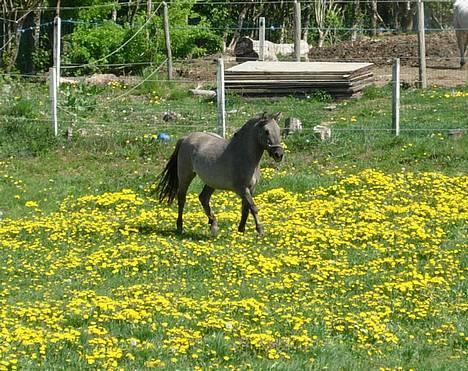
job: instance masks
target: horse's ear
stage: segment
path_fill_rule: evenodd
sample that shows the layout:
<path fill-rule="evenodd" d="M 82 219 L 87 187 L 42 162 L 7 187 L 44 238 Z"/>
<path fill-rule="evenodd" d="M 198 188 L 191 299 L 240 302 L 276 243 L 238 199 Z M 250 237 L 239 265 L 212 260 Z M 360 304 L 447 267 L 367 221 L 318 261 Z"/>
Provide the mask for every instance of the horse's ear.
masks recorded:
<path fill-rule="evenodd" d="M 283 112 L 278 112 L 274 114 L 273 113 L 272 118 L 277 122 L 281 119 L 282 113 Z"/>
<path fill-rule="evenodd" d="M 260 119 L 260 120 L 264 120 L 268 118 L 268 113 L 265 111 L 264 111 L 261 116 Z"/>

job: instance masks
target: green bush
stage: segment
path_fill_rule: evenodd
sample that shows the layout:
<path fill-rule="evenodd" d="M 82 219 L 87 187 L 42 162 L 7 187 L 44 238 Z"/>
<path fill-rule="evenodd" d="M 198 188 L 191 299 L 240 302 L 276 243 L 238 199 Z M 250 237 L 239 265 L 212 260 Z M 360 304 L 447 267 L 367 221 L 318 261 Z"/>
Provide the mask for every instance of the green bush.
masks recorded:
<path fill-rule="evenodd" d="M 64 57 L 65 63 L 82 64 L 90 64 L 97 63 L 101 64 L 116 63 L 124 63 L 125 59 L 120 52 L 110 55 L 114 51 L 121 46 L 125 38 L 126 30 L 122 27 L 111 21 L 105 21 L 98 27 L 92 27 L 85 25 L 79 25 L 72 34 L 65 38 L 70 44 L 69 50 L 65 52 Z"/>
<path fill-rule="evenodd" d="M 141 72 L 146 62 L 159 63 L 163 61 L 166 53 L 165 40 L 163 29 L 163 20 L 161 16 L 154 16 L 149 22 L 146 13 L 142 12 L 133 17 L 130 23 L 123 17 L 117 21 L 126 23 L 120 24 L 104 19 L 102 14 L 92 16 L 87 13 L 80 13 L 80 17 L 90 23 L 77 25 L 72 33 L 64 37 L 64 63 L 92 65 L 87 67 L 85 72 L 101 69 L 96 65 L 111 64 L 128 64 L 121 72 Z M 194 58 L 217 52 L 222 49 L 222 38 L 209 28 L 209 23 L 203 18 L 193 13 L 191 9 L 193 1 L 183 1 L 172 4 L 169 10 L 171 45 L 174 58 Z M 198 20 L 196 25 L 188 24 L 188 20 L 195 16 Z M 105 68 L 106 71 L 112 71 L 112 68 Z"/>

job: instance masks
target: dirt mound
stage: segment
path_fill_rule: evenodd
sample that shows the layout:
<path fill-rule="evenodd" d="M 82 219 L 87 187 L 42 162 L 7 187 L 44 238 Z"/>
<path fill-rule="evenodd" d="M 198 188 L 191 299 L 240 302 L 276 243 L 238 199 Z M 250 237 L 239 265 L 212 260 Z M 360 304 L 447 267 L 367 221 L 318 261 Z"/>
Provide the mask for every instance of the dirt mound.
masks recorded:
<path fill-rule="evenodd" d="M 372 62 L 378 66 L 389 65 L 395 58 L 400 57 L 402 65 L 413 66 L 418 66 L 418 41 L 417 34 L 406 34 L 402 35 L 386 35 L 375 38 L 369 38 L 367 37 L 353 43 L 351 41 L 328 47 L 318 48 L 312 48 L 309 54 L 310 61 L 326 61 L 328 60 Z M 458 52 L 455 35 L 453 31 L 445 31 L 447 32 L 426 33 L 426 45 L 427 67 L 433 66 L 453 68 L 458 67 Z"/>

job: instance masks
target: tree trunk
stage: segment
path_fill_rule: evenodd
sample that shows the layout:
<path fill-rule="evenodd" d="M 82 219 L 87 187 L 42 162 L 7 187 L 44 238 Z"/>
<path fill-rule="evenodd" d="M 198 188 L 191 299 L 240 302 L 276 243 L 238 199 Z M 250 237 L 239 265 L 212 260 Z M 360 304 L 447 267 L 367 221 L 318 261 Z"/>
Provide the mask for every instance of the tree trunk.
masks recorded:
<path fill-rule="evenodd" d="M 406 5 L 405 3 L 402 13 L 402 18 L 401 25 L 404 31 L 411 31 L 413 28 L 413 21 L 417 11 L 417 6 L 413 6 L 409 1 Z"/>
<path fill-rule="evenodd" d="M 39 45 L 40 39 L 41 21 L 42 11 L 38 10 L 34 12 L 34 26 L 33 41 L 34 49 L 36 50 L 39 48 L 40 44 Z"/>
<path fill-rule="evenodd" d="M 372 0 L 371 7 L 372 5 L 372 36 L 375 37 L 379 33 L 378 28 L 378 17 L 379 19 L 378 10 L 378 5 L 377 0 Z"/>
<path fill-rule="evenodd" d="M 351 41 L 354 42 L 357 40 L 358 29 L 361 25 L 362 24 L 361 20 L 360 1 L 361 0 L 355 0 L 354 11 L 354 17 L 353 24 L 352 28 L 353 28 L 351 36 Z"/>
<path fill-rule="evenodd" d="M 311 6 L 309 3 L 305 8 L 305 16 L 303 30 L 303 34 L 302 39 L 307 42 L 308 42 L 308 35 L 311 22 L 311 17 L 312 13 Z"/>
<path fill-rule="evenodd" d="M 26 19 L 32 10 L 20 14 L 20 9 L 34 9 L 43 4 L 44 0 L 25 0 L 20 2 L 8 1 L 3 0 L 2 3 L 3 29 L 3 48 L 0 52 L 0 63 L 8 73 L 14 68 L 18 57 L 21 38 L 22 35 L 21 30 L 23 29 Z M 58 7 L 60 4 L 60 0 L 58 2 Z M 21 5 L 17 6 L 19 2 Z M 35 33 L 33 37 L 37 36 Z"/>
<path fill-rule="evenodd" d="M 280 33 L 279 43 L 284 43 L 286 35 L 286 24 L 284 18 L 283 19 L 283 20 Z"/>
<path fill-rule="evenodd" d="M 322 48 L 325 40 L 326 34 L 327 33 L 320 29 L 318 31 L 319 34 L 318 45 L 319 48 Z"/>
<path fill-rule="evenodd" d="M 246 16 L 249 9 L 249 7 L 248 6 L 244 6 L 239 14 L 238 21 L 238 25 L 233 37 L 228 47 L 228 50 L 233 51 L 240 37 L 244 21 Z"/>
<path fill-rule="evenodd" d="M 3 47 L 5 45 L 7 38 L 5 26 L 6 21 L 5 20 L 5 13 L 3 3 L 2 6 L 2 17 L 3 19 L 1 20 L 2 28 L 2 32 L 0 36 L 0 44 L 2 47 L 0 47 L 0 68 L 4 67 L 3 66 Z"/>
<path fill-rule="evenodd" d="M 33 44 L 33 48 L 34 52 L 37 52 L 40 48 L 40 33 L 41 29 L 40 24 L 41 26 L 41 21 L 42 11 L 37 9 L 34 13 L 34 23 Z M 37 72 L 36 71 L 36 67 L 33 63 L 33 73 Z M 34 62 L 34 57 L 33 60 Z"/>

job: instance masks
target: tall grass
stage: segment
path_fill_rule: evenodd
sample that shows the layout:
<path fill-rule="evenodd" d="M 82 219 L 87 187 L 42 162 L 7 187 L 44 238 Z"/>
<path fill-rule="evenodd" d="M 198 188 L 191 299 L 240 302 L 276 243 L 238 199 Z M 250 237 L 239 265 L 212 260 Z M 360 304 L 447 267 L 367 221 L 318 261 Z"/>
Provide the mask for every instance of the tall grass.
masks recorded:
<path fill-rule="evenodd" d="M 0 366 L 28 369 L 135 368 L 195 369 L 235 367 L 261 369 L 463 369 L 466 338 L 466 279 L 462 276 L 466 267 L 466 170 L 468 166 L 468 136 L 457 139 L 448 135 L 447 128 L 468 128 L 466 89 L 404 90 L 402 98 L 402 134 L 396 138 L 390 131 L 390 88 L 369 88 L 360 100 L 336 102 L 335 109 L 322 94 L 303 99 L 292 98 L 251 100 L 229 95 L 227 103 L 229 135 L 253 115 L 263 111 L 283 111 L 283 117 L 299 117 L 305 130 L 284 138 L 286 157 L 279 165 L 265 155 L 261 163 L 263 176 L 255 196 L 268 234 L 256 237 L 250 218 L 246 235 L 235 232 L 241 208 L 237 196 L 216 192 L 212 205 L 220 220 L 221 235 L 211 238 L 196 194 L 202 189 L 201 181 L 193 182 L 186 212 L 187 235 L 174 235 L 176 209 L 157 204 L 148 192 L 172 151 L 177 138 L 193 130 L 216 130 L 216 108 L 213 102 L 187 95 L 185 86 L 155 82 L 128 93 L 131 87 L 117 84 L 98 89 L 81 86 L 61 87 L 60 137 L 50 137 L 45 86 L 3 80 L 0 87 L 11 92 L 0 96 L 0 278 Z M 322 142 L 313 135 L 313 126 L 327 122 L 332 128 L 332 139 Z M 179 113 L 174 120 L 164 121 L 164 113 L 170 110 Z M 171 135 L 169 142 L 157 139 L 161 132 Z M 72 137 L 64 136 L 66 128 L 72 128 Z"/>

